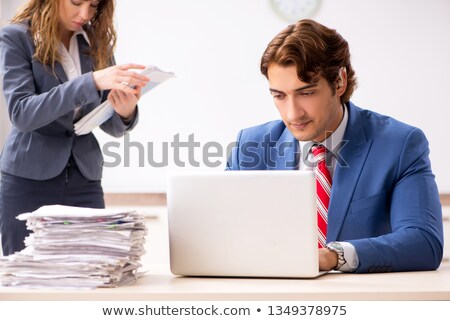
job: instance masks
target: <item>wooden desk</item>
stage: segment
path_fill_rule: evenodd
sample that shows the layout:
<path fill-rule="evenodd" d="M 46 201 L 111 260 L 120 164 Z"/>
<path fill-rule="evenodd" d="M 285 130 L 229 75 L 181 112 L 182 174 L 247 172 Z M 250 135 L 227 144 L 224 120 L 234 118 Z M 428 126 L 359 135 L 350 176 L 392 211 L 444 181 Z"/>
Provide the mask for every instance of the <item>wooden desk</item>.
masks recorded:
<path fill-rule="evenodd" d="M 170 274 L 167 267 L 159 266 L 131 286 L 109 289 L 97 289 L 90 291 L 79 291 L 33 290 L 13 288 L 0 288 L 0 300 L 72 300 L 87 301 L 94 300 L 117 301 L 158 300 L 166 301 L 177 300 L 212 300 L 216 301 L 227 300 L 257 300 L 274 301 L 281 300 L 285 301 L 294 300 L 438 300 L 450 300 L 450 266 L 442 266 L 438 271 L 368 274 L 349 274 L 333 273 L 322 276 L 316 279 L 270 279 L 228 278 L 198 278 L 176 277 Z"/>
<path fill-rule="evenodd" d="M 88 291 L 31 290 L 12 288 L 0 288 L 0 300 L 115 300 L 119 301 L 146 300 L 218 300 L 370 300 L 450 300 L 450 265 L 447 260 L 438 271 L 368 274 L 351 274 L 333 273 L 322 276 L 316 279 L 275 279 L 223 278 L 192 278 L 176 277 L 171 274 L 168 267 L 169 259 L 167 215 L 165 206 L 146 208 L 145 213 L 149 218 L 147 223 L 149 228 L 148 242 L 146 246 L 148 253 L 143 259 L 145 269 L 150 271 L 146 275 L 131 286 L 109 289 L 99 289 Z M 450 213 L 450 208 L 448 206 L 445 210 L 447 217 Z"/>

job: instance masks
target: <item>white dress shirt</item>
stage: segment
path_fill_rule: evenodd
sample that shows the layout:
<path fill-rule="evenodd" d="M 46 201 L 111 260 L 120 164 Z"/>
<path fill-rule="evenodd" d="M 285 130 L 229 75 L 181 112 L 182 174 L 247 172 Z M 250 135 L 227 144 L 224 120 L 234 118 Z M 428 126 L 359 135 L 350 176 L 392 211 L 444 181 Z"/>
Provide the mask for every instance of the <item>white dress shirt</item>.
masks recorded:
<path fill-rule="evenodd" d="M 327 159 L 327 167 L 332 178 L 334 175 L 338 157 L 335 153 L 339 152 L 341 143 L 342 143 L 348 121 L 348 112 L 346 106 L 343 106 L 344 114 L 341 123 L 333 133 L 322 142 L 318 142 L 322 145 L 326 147 L 331 157 Z M 313 154 L 310 150 L 311 148 L 316 142 L 306 141 L 299 141 L 300 161 L 299 168 L 301 171 L 314 170 L 314 158 Z M 344 256 L 346 263 L 338 270 L 345 272 L 352 272 L 359 266 L 359 258 L 353 245 L 348 242 L 339 242 L 342 246 L 344 250 Z"/>
<path fill-rule="evenodd" d="M 62 59 L 61 63 L 65 72 L 69 81 L 81 75 L 82 74 L 81 70 L 79 50 L 77 36 L 81 34 L 85 39 L 90 46 L 89 38 L 83 28 L 78 29 L 80 30 L 75 31 L 73 35 L 70 40 L 69 50 L 65 47 L 63 43 L 60 43 L 59 50 Z M 74 110 L 74 120 L 78 117 L 81 107 L 79 107 Z"/>

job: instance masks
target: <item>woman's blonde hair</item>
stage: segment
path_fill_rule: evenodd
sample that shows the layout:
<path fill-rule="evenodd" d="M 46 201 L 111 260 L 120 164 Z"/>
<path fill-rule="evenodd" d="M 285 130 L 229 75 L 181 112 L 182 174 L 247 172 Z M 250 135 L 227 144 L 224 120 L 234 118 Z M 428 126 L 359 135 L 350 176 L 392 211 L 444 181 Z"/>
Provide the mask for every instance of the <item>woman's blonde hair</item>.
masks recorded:
<path fill-rule="evenodd" d="M 61 57 L 58 50 L 61 40 L 61 32 L 59 16 L 59 4 L 61 0 L 29 0 L 18 12 L 12 19 L 12 23 L 22 23 L 27 22 L 30 26 L 30 31 L 36 47 L 34 57 L 35 59 L 44 64 L 51 65 L 53 70 L 55 62 L 61 62 Z M 93 59 L 94 66 L 94 70 L 102 69 L 111 65 L 115 48 L 117 35 L 114 26 L 114 18 L 115 0 L 100 0 L 98 7 L 94 16 L 88 24 L 84 28 L 89 38 L 91 46 L 90 50 L 90 54 Z"/>

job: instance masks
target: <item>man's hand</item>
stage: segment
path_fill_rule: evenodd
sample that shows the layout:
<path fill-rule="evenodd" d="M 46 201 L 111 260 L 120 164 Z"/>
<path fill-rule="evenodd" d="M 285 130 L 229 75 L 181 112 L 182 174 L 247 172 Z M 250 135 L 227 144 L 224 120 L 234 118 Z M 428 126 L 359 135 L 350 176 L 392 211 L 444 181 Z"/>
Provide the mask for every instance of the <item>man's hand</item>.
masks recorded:
<path fill-rule="evenodd" d="M 320 248 L 319 251 L 319 269 L 322 271 L 327 271 L 331 270 L 337 266 L 338 262 L 338 254 L 326 248 Z"/>

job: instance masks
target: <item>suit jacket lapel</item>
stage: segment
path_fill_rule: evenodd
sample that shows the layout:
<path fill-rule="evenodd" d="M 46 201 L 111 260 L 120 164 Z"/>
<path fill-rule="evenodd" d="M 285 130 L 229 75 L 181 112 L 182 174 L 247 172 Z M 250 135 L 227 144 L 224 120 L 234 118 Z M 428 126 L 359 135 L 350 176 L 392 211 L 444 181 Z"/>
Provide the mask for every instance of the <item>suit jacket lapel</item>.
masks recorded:
<path fill-rule="evenodd" d="M 329 208 L 328 219 L 327 242 L 336 240 L 338 236 L 349 207 L 358 180 L 369 151 L 372 144 L 372 140 L 367 140 L 360 115 L 358 109 L 350 102 L 348 105 L 349 117 L 346 131 L 344 135 L 344 143 L 347 142 L 339 152 L 340 156 L 340 160 L 337 165 L 335 171 L 332 184 L 333 184 Z"/>
<path fill-rule="evenodd" d="M 92 58 L 90 55 L 90 48 L 83 35 L 79 34 L 77 37 L 79 50 L 80 57 L 80 61 L 81 73 L 83 74 L 89 72 L 93 70 L 93 63 Z"/>
<path fill-rule="evenodd" d="M 77 35 L 78 46 L 80 58 L 80 68 L 82 74 L 89 72 L 93 70 L 93 64 L 92 59 L 90 55 L 90 49 L 89 45 L 82 34 Z M 61 63 L 57 62 L 55 64 L 55 73 L 61 83 L 64 83 L 68 81 L 68 78 Z M 85 112 L 84 107 L 82 107 L 80 116 L 84 116 Z M 73 118 L 73 112 L 71 118 L 71 122 Z"/>
<path fill-rule="evenodd" d="M 274 147 L 271 146 L 269 156 L 270 154 L 270 159 L 265 161 L 269 162 L 268 163 L 268 169 L 283 170 L 291 170 L 298 169 L 299 160 L 298 145 L 298 141 L 291 133 L 286 127 L 285 129 L 280 137 L 276 142 Z"/>
<path fill-rule="evenodd" d="M 62 84 L 68 81 L 68 78 L 61 63 L 57 62 L 55 64 L 55 73 L 58 78 Z"/>
<path fill-rule="evenodd" d="M 89 45 L 83 35 L 79 34 L 77 36 L 80 60 L 80 66 L 81 74 L 84 74 L 92 71 L 93 69 L 93 63 L 92 58 L 90 55 L 90 49 Z M 82 117 L 95 107 L 93 106 L 82 106 L 80 112 L 79 117 Z"/>
<path fill-rule="evenodd" d="M 89 46 L 88 44 L 82 35 L 78 35 L 77 38 L 80 56 L 80 65 L 82 74 L 89 72 L 93 70 L 92 68 L 93 64 L 92 59 L 89 54 Z M 61 63 L 57 62 L 55 64 L 55 73 L 62 84 L 68 81 L 68 78 Z"/>
<path fill-rule="evenodd" d="M 61 63 L 60 62 L 56 62 L 55 64 L 54 71 L 57 77 L 61 84 L 67 82 L 68 80 L 68 78 Z M 74 126 L 72 125 L 73 119 L 73 111 L 71 111 L 71 112 L 65 115 L 63 120 L 66 126 L 69 127 Z"/>

